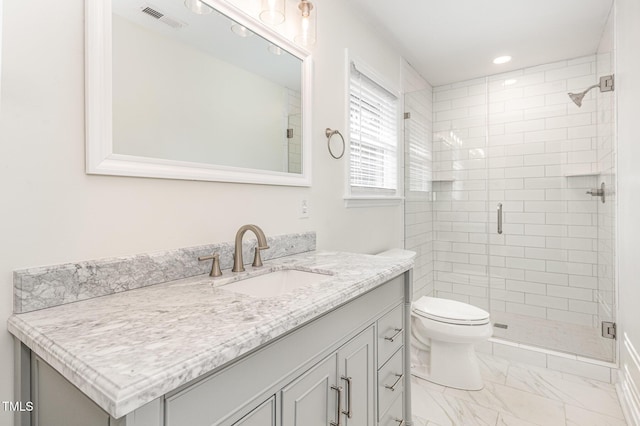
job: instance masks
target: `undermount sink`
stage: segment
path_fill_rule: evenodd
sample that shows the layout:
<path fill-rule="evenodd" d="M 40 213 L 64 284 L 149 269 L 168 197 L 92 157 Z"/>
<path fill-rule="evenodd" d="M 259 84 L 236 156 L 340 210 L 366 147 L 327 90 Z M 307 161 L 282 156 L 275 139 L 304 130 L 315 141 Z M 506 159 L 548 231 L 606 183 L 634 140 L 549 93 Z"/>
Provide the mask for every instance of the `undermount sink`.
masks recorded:
<path fill-rule="evenodd" d="M 291 270 L 280 270 L 230 283 L 220 287 L 220 288 L 255 297 L 262 298 L 272 297 L 282 295 L 290 292 L 298 288 L 317 283 L 326 280 L 332 276 L 319 273 L 289 269 Z"/>

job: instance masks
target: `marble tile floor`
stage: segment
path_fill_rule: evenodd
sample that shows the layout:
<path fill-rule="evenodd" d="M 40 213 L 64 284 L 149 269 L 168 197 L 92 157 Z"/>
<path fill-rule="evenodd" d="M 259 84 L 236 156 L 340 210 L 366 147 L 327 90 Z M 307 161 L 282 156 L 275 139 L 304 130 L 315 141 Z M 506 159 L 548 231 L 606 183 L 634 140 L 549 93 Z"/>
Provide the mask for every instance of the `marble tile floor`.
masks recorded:
<path fill-rule="evenodd" d="M 609 362 L 613 361 L 613 353 L 615 341 L 601 337 L 599 328 L 579 325 L 533 317 L 526 315 L 502 312 L 491 312 L 492 323 L 500 323 L 509 325 L 507 329 L 495 327 L 493 337 L 524 344 L 577 355 Z"/>
<path fill-rule="evenodd" d="M 516 426 L 626 426 L 614 385 L 569 374 L 518 363 L 490 355 L 478 354 L 482 375 L 485 381 L 485 388 L 479 391 L 463 391 L 434 384 L 412 376 L 412 401 L 414 426 L 466 426 L 483 425 Z"/>

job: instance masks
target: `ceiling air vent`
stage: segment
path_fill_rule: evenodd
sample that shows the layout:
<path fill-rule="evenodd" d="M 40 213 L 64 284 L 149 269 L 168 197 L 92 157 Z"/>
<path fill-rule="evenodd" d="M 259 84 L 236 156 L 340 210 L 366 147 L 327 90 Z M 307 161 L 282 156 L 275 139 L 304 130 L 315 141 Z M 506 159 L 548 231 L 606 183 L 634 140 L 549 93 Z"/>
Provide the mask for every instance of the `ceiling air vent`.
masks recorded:
<path fill-rule="evenodd" d="M 159 19 L 163 17 L 165 15 L 160 12 L 151 8 L 152 7 L 144 7 L 142 10 L 142 12 L 147 14 L 152 17 L 156 18 L 154 19 Z"/>
<path fill-rule="evenodd" d="M 175 29 L 180 29 L 186 25 L 186 24 L 175 19 L 167 16 L 155 9 L 149 6 L 145 6 L 141 8 L 142 12 Z"/>

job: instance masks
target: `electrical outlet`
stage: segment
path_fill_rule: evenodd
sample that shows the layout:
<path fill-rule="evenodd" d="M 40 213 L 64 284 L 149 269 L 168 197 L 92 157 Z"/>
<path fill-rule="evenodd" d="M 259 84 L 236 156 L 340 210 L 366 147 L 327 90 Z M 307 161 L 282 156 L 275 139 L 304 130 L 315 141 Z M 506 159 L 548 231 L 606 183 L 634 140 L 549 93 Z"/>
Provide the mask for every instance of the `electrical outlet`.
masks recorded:
<path fill-rule="evenodd" d="M 309 204 L 307 199 L 302 199 L 300 203 L 300 209 L 299 214 L 300 212 L 300 218 L 308 218 L 310 213 L 310 211 Z"/>

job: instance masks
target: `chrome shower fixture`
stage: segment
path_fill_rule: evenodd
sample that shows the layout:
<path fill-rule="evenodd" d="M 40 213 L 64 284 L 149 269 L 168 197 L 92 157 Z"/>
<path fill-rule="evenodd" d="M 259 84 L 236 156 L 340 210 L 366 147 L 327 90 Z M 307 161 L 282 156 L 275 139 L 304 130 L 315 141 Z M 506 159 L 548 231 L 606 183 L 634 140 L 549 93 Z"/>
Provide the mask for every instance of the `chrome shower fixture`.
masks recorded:
<path fill-rule="evenodd" d="M 600 77 L 600 81 L 599 84 L 596 84 L 579 93 L 568 93 L 569 96 L 574 103 L 579 107 L 581 107 L 583 98 L 590 90 L 594 88 L 599 87 L 601 92 L 606 92 L 614 90 L 614 75 L 607 75 L 609 76 Z"/>

